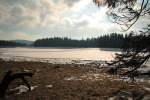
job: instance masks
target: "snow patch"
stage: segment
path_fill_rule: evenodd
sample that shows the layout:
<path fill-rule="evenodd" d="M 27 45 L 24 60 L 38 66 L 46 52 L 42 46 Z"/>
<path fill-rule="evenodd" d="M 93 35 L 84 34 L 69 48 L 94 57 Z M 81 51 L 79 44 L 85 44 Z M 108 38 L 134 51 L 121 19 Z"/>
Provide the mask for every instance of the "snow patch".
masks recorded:
<path fill-rule="evenodd" d="M 9 89 L 12 90 L 19 90 L 19 92 L 15 94 L 21 94 L 26 92 L 30 90 L 29 89 L 28 87 L 24 85 L 21 85 L 13 89 Z M 38 87 L 36 86 L 31 86 L 31 91 L 35 89 L 36 88 Z"/>
<path fill-rule="evenodd" d="M 47 85 L 44 87 L 51 88 L 54 86 L 50 84 L 51 85 Z"/>
<path fill-rule="evenodd" d="M 70 81 L 73 80 L 83 80 L 81 78 L 73 76 L 69 77 L 67 79 L 67 76 L 64 80 Z"/>

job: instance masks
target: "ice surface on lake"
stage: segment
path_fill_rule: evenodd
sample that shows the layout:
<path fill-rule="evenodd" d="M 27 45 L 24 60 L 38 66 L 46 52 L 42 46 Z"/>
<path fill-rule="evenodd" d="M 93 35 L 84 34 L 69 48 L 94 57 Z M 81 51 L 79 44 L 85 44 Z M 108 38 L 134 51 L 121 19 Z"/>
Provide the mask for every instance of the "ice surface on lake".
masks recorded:
<path fill-rule="evenodd" d="M 80 64 L 85 64 L 89 63 L 100 64 L 104 63 L 101 61 L 109 61 L 114 59 L 115 55 L 115 53 L 120 53 L 120 51 L 119 49 L 101 48 L 21 48 L 17 47 L 19 48 L 0 48 L 0 58 L 3 58 L 5 60 L 24 61 L 33 61 L 44 62 L 58 64 L 56 63 L 63 64 L 73 64 L 71 63 Z M 146 71 L 150 69 L 150 58 L 149 61 L 145 64 L 149 67 L 143 69 L 147 70 Z"/>
<path fill-rule="evenodd" d="M 49 61 L 54 63 L 61 62 L 69 62 L 71 59 L 71 64 L 72 62 L 76 63 L 75 62 L 83 64 L 92 61 L 100 61 L 98 60 L 105 61 L 109 61 L 114 59 L 115 53 L 119 53 L 120 51 L 116 49 L 109 49 L 91 48 L 0 48 L 0 58 L 2 58 L 6 60 L 17 60 L 36 61 L 40 61 L 49 62 Z M 82 63 L 81 61 L 82 59 Z"/>

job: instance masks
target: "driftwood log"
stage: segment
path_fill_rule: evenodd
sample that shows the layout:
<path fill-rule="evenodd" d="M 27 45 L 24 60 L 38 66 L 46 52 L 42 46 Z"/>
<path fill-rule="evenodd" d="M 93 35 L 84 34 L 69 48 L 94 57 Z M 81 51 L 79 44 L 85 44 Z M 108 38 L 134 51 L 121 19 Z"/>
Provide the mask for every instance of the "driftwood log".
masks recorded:
<path fill-rule="evenodd" d="M 33 75 L 33 73 L 28 72 L 18 73 L 12 74 L 12 72 L 10 69 L 6 74 L 2 80 L 0 84 L 0 98 L 4 98 L 9 85 L 10 85 L 10 84 L 13 80 L 18 79 L 22 80 L 22 82 L 26 84 L 30 91 L 31 89 L 31 87 L 27 80 L 26 81 L 25 77 L 32 77 Z"/>

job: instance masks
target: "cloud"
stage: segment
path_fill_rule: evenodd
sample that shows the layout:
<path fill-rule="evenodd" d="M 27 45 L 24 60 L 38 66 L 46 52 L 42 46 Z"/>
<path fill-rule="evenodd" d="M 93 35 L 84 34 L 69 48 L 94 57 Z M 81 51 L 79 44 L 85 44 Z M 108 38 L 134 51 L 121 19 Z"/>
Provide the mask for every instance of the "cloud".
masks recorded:
<path fill-rule="evenodd" d="M 31 39 L 36 39 L 46 37 L 60 36 L 62 37 L 67 36 L 73 38 L 81 38 L 94 37 L 102 35 L 104 33 L 117 32 L 118 30 L 118 26 L 114 24 L 109 21 L 107 16 L 106 13 L 108 9 L 107 7 L 103 7 L 99 8 L 91 1 L 93 0 L 0 0 L 0 28 L 1 39 L 15 39 L 19 38 L 24 39 L 22 38 Z"/>
<path fill-rule="evenodd" d="M 49 23 L 51 19 L 49 19 L 53 17 L 55 18 L 59 18 L 60 14 L 64 12 L 68 7 L 72 5 L 79 0 L 60 0 L 56 3 L 51 0 L 17 0 L 1 0 L 0 3 L 0 24 L 4 24 L 7 26 L 5 27 L 12 25 L 12 27 L 19 27 L 30 28 L 35 27 L 39 25 L 45 25 L 46 22 L 44 21 L 49 21 Z"/>
<path fill-rule="evenodd" d="M 0 40 L 9 40 L 9 37 L 11 37 L 11 40 L 15 40 L 19 39 L 26 40 L 32 40 L 32 36 L 29 34 L 21 32 L 13 32 L 7 33 L 0 31 L 0 35 L 3 37 L 0 37 Z"/>
<path fill-rule="evenodd" d="M 3 17 L 0 20 L 0 24 L 5 26 L 6 28 L 8 25 L 8 29 L 12 27 L 17 28 L 15 27 L 22 28 L 20 27 L 28 28 L 33 27 L 39 24 L 40 24 L 41 20 L 41 14 L 42 14 L 40 10 L 41 6 L 39 3 L 35 2 L 35 0 L 1 0 L 0 3 L 0 9 L 1 13 L 2 13 L 0 17 Z"/>
<path fill-rule="evenodd" d="M 65 3 L 69 6 L 71 7 L 76 3 L 80 1 L 81 0 L 64 0 L 64 4 Z"/>
<path fill-rule="evenodd" d="M 79 21 L 75 23 L 75 27 L 79 28 L 82 27 L 82 28 L 88 26 L 89 22 L 86 20 L 82 20 L 84 21 Z"/>
<path fill-rule="evenodd" d="M 16 4 L 10 2 L 11 0 L 8 3 L 7 1 L 9 0 L 7 0 L 4 2 L 3 0 L 1 1 L 0 2 L 0 9 L 2 14 L 0 14 L 1 15 L 0 17 L 1 17 L 0 21 L 0 25 L 4 25 L 6 28 L 8 25 L 8 29 L 12 27 L 30 27 L 36 25 L 40 22 L 39 19 L 39 12 L 34 9 L 34 11 L 31 9 L 20 3 L 16 3 Z"/>

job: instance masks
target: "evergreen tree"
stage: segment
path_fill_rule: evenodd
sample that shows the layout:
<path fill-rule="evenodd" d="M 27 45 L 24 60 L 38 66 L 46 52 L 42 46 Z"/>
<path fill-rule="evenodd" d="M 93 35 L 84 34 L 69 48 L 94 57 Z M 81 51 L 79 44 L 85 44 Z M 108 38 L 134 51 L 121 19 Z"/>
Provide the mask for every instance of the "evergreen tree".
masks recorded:
<path fill-rule="evenodd" d="M 64 37 L 66 38 L 59 38 L 57 37 L 53 38 L 39 39 L 34 42 L 34 46 L 39 47 L 95 47 L 110 48 L 120 48 L 122 45 L 124 41 L 124 36 L 120 34 L 114 33 L 113 33 L 109 35 L 105 35 L 97 38 L 93 38 L 89 39 L 89 38 L 85 40 L 79 40 L 71 39 Z"/>
<path fill-rule="evenodd" d="M 114 61 L 111 61 L 113 62 L 108 64 L 111 65 L 115 65 L 115 71 L 119 71 L 121 75 L 126 75 L 134 77 L 134 76 L 139 75 L 137 70 L 142 67 L 142 66 L 150 57 L 150 25 L 148 25 L 148 27 L 143 31 L 139 31 L 139 34 L 134 33 L 136 32 L 131 32 L 129 36 L 125 36 L 125 42 L 122 48 L 123 52 L 120 54 L 116 54 L 116 57 Z M 126 31 L 127 30 L 131 28 L 138 20 L 141 16 L 150 16 L 150 5 L 149 0 L 141 0 L 141 1 L 138 5 L 138 0 L 94 0 L 95 3 L 99 6 L 104 5 L 102 4 L 107 5 L 112 10 L 109 12 L 109 16 L 111 16 L 114 22 L 118 24 L 122 27 L 122 29 Z M 146 74 L 150 76 L 150 71 L 146 71 L 148 72 L 144 74 Z M 123 69 L 124 68 L 128 68 L 128 70 L 124 72 Z M 135 5 L 136 7 L 137 5 L 141 7 L 135 9 Z"/>

